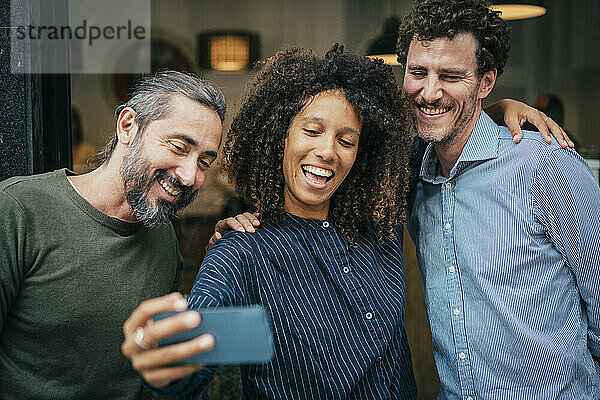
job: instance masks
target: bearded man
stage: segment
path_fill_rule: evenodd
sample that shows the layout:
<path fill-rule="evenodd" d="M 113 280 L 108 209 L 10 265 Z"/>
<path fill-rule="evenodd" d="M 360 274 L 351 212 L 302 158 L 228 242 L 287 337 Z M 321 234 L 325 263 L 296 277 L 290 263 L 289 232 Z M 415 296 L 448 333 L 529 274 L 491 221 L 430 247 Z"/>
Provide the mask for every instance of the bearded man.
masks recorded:
<path fill-rule="evenodd" d="M 498 126 L 482 109 L 482 102 L 492 90 L 506 63 L 510 46 L 508 25 L 486 0 L 419 0 L 399 29 L 398 58 L 405 68 L 403 85 L 420 139 L 426 146 L 407 224 L 416 247 L 432 333 L 433 348 L 441 386 L 438 399 L 600 399 L 600 261 L 600 191 L 590 168 L 575 151 L 544 142 L 538 133 L 523 131 L 521 143 L 515 144 L 507 128 Z"/>
<path fill-rule="evenodd" d="M 42 399 L 128 399 L 150 397 L 143 387 L 139 376 L 121 354 L 122 325 L 131 312 L 141 301 L 175 291 L 181 279 L 182 262 L 173 228 L 168 219 L 192 201 L 204 181 L 206 171 L 216 158 L 226 105 L 223 95 L 215 86 L 192 75 L 169 71 L 141 81 L 134 90 L 130 101 L 116 109 L 116 133 L 99 158 L 100 166 L 86 175 L 76 175 L 65 169 L 29 177 L 14 177 L 0 183 L 0 389 L 3 399 L 31 398 Z M 172 303 L 187 306 L 180 294 L 172 294 Z"/>

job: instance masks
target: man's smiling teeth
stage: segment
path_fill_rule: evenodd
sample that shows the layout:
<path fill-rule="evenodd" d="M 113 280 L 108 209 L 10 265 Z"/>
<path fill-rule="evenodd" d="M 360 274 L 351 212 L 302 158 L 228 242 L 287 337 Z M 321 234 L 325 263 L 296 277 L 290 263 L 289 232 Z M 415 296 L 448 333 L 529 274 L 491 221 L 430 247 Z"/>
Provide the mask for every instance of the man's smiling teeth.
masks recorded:
<path fill-rule="evenodd" d="M 419 109 L 424 113 L 428 115 L 437 115 L 445 113 L 449 111 L 449 108 L 430 108 L 420 107 L 419 105 Z"/>
<path fill-rule="evenodd" d="M 171 186 L 165 181 L 161 179 L 158 179 L 158 182 L 165 190 L 166 191 L 173 196 L 176 196 L 180 194 L 181 192 L 181 190 L 174 188 Z"/>

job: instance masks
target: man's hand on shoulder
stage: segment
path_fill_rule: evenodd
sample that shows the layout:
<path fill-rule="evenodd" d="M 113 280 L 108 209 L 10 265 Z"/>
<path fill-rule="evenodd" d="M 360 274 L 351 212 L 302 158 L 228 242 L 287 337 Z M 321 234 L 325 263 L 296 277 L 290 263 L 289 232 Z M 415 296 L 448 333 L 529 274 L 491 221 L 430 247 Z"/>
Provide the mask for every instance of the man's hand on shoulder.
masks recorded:
<path fill-rule="evenodd" d="M 230 217 L 219 221 L 215 226 L 215 230 L 208 243 L 205 249 L 207 252 L 212 246 L 215 243 L 229 230 L 235 230 L 241 232 L 245 232 L 254 233 L 256 227 L 259 227 L 260 223 L 259 217 L 261 217 L 260 213 L 253 213 L 245 212 L 234 217 Z"/>

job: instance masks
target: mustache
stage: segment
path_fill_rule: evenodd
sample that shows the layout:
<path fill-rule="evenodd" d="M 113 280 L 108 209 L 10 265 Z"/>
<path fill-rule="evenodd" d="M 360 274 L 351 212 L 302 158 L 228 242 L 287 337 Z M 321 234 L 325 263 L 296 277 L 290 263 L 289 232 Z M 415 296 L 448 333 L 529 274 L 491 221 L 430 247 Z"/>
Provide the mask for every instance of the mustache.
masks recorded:
<path fill-rule="evenodd" d="M 155 181 L 161 179 L 169 183 L 173 187 L 177 189 L 181 190 L 180 197 L 186 197 L 193 193 L 194 191 L 192 186 L 187 186 L 182 184 L 180 180 L 176 177 L 172 175 L 164 169 L 159 169 L 161 170 L 156 170 L 153 174 L 152 178 L 148 182 L 148 187 Z"/>
<path fill-rule="evenodd" d="M 420 107 L 427 108 L 451 108 L 452 104 L 448 102 L 446 102 L 441 99 L 439 99 L 433 102 L 428 102 L 421 98 L 416 98 L 412 100 L 414 104 Z"/>

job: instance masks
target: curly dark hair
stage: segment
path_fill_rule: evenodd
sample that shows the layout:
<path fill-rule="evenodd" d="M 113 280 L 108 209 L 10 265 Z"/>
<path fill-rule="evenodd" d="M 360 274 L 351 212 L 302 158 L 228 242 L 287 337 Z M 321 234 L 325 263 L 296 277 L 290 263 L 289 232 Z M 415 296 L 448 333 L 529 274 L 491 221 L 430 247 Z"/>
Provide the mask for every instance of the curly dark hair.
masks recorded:
<path fill-rule="evenodd" d="M 241 108 L 233 120 L 223 152 L 222 168 L 246 203 L 262 214 L 263 221 L 270 223 L 284 218 L 284 174 L 283 170 L 284 142 L 293 119 L 314 96 L 327 90 L 341 90 L 356 113 L 362 124 L 356 160 L 348 175 L 332 197 L 330 207 L 335 225 L 351 245 L 355 245 L 359 230 L 373 224 L 378 227 L 380 240 L 395 237 L 394 230 L 406 217 L 406 201 L 409 184 L 409 153 L 412 140 L 406 124 L 406 103 L 391 68 L 380 61 L 343 53 L 343 46 L 336 45 L 322 58 L 309 50 L 298 48 L 281 50 L 267 61 L 262 70 L 250 83 Z"/>
<path fill-rule="evenodd" d="M 415 37 L 420 41 L 446 37 L 451 40 L 458 34 L 468 32 L 473 34 L 479 45 L 476 53 L 477 65 L 477 73 L 480 78 L 487 72 L 496 68 L 498 76 L 502 74 L 510 48 L 510 30 L 505 20 L 501 18 L 499 11 L 492 11 L 490 2 L 485 0 L 424 0 L 415 2 L 412 12 L 405 17 L 400 27 L 397 48 L 398 62 L 405 67 L 410 43 Z"/>

